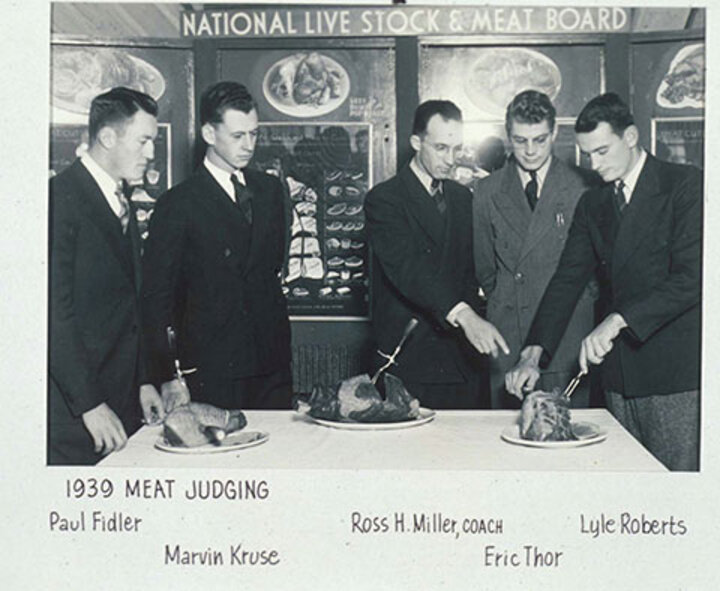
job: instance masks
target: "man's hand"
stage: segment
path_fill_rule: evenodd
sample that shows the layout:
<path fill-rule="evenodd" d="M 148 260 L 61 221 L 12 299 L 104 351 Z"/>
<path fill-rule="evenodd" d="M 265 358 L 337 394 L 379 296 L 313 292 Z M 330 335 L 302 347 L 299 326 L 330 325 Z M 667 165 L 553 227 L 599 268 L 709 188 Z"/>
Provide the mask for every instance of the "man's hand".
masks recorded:
<path fill-rule="evenodd" d="M 506 390 L 520 399 L 523 400 L 525 393 L 533 390 L 540 376 L 540 370 L 539 365 L 542 352 L 542 347 L 535 345 L 524 348 L 520 355 L 520 359 L 516 365 L 505 375 L 505 380 Z"/>
<path fill-rule="evenodd" d="M 121 421 L 112 409 L 106 403 L 103 403 L 82 414 L 83 423 L 93 439 L 95 452 L 104 455 L 122 449 L 127 441 L 127 436 Z"/>
<path fill-rule="evenodd" d="M 161 397 L 156 388 L 151 384 L 145 384 L 140 386 L 139 397 L 144 419 L 147 424 L 155 424 L 160 422 L 164 419 L 166 414 Z"/>
<path fill-rule="evenodd" d="M 604 358 L 610 351 L 613 347 L 613 341 L 627 324 L 622 316 L 617 313 L 612 313 L 603 320 L 582 342 L 579 357 L 579 364 L 582 371 L 587 373 L 588 369 L 588 362 L 597 365 L 603 362 Z"/>
<path fill-rule="evenodd" d="M 170 413 L 175 408 L 187 404 L 191 401 L 189 389 L 183 380 L 175 379 L 170 381 L 166 382 L 161 385 L 161 396 L 164 407 L 166 413 Z"/>
<path fill-rule="evenodd" d="M 498 349 L 500 349 L 506 354 L 511 353 L 503 337 L 494 325 L 483 319 L 468 306 L 456 315 L 457 324 L 462 328 L 467 339 L 475 348 L 479 352 L 483 354 L 489 354 L 494 357 L 498 357 Z"/>

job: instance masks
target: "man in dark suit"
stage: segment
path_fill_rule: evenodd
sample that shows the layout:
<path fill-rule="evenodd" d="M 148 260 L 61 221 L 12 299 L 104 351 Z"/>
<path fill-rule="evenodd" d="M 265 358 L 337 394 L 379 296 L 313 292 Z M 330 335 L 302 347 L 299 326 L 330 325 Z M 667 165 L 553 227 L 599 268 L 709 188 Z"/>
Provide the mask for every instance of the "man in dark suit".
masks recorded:
<path fill-rule="evenodd" d="M 519 408 L 519 400 L 505 391 L 505 374 L 514 365 L 540 301 L 560 258 L 577 202 L 586 188 L 586 179 L 578 170 L 553 156 L 552 151 L 557 132 L 555 121 L 556 111 L 548 96 L 534 90 L 526 90 L 514 97 L 506 110 L 506 129 L 512 154 L 504 167 L 473 185 L 473 231 L 476 274 L 487 299 L 487 318 L 503 335 L 513 355 L 490 359 L 491 408 Z M 542 374 L 539 385 L 543 389 L 563 388 L 578 371 L 577 354 L 581 340 L 593 329 L 593 312 L 596 290 L 588 286 L 576 306 L 564 335 L 550 365 Z M 589 406 L 589 388 L 586 380 L 572 397 L 573 406 Z"/>
<path fill-rule="evenodd" d="M 94 464 L 104 455 L 123 447 L 127 439 L 139 426 L 138 389 L 145 380 L 141 347 L 139 302 L 140 280 L 140 239 L 133 205 L 122 191 L 124 183 L 141 179 L 147 164 L 154 156 L 153 142 L 157 132 L 157 105 L 150 96 L 125 88 L 116 88 L 95 98 L 90 108 L 88 152 L 50 182 L 50 274 L 48 463 L 53 464 Z M 140 390 L 141 405 L 149 417 L 151 406 L 160 407 L 159 397 L 155 388 L 144 386 Z"/>
<path fill-rule="evenodd" d="M 159 198 L 154 211 L 145 248 L 143 304 L 144 327 L 149 353 L 150 380 L 161 388 L 165 401 L 183 390 L 182 381 L 175 379 L 174 360 L 177 355 L 193 400 L 208 402 L 223 408 L 290 408 L 291 392 L 289 319 L 279 277 L 285 252 L 286 235 L 282 187 L 277 178 L 246 168 L 254 153 L 258 130 L 258 117 L 253 99 L 243 85 L 233 82 L 220 82 L 208 88 L 201 98 L 200 111 L 203 138 L 208 147 L 204 161 L 194 175 Z M 176 347 L 168 344 L 168 328 L 177 335 Z"/>
<path fill-rule="evenodd" d="M 372 308 L 374 332 L 379 352 L 391 353 L 398 344 L 409 321 L 415 317 L 419 323 L 391 371 L 403 380 L 408 390 L 426 406 L 433 408 L 486 408 L 489 401 L 481 399 L 482 354 L 498 355 L 498 350 L 509 352 L 500 332 L 479 316 L 480 302 L 472 258 L 471 193 L 450 179 L 457 154 L 462 144 L 462 118 L 460 110 L 452 102 L 432 100 L 421 104 L 416 110 L 410 143 L 416 153 L 411 162 L 394 177 L 374 187 L 365 198 L 365 211 L 369 240 L 375 257 Z"/>
<path fill-rule="evenodd" d="M 507 375 L 508 390 L 521 397 L 524 386 L 534 387 L 542 356 L 553 357 L 572 310 L 589 278 L 596 272 L 605 310 L 604 319 L 582 342 L 578 361 L 583 372 L 590 364 L 602 364 L 603 385 L 609 410 L 643 445 L 671 470 L 698 470 L 699 439 L 700 321 L 702 217 L 702 174 L 697 168 L 663 162 L 646 153 L 638 144 L 638 132 L 627 106 L 613 92 L 592 99 L 579 115 L 575 126 L 578 144 L 607 185 L 584 193 L 577 207 L 575 217 L 560 263 L 543 297 L 518 365 Z"/>

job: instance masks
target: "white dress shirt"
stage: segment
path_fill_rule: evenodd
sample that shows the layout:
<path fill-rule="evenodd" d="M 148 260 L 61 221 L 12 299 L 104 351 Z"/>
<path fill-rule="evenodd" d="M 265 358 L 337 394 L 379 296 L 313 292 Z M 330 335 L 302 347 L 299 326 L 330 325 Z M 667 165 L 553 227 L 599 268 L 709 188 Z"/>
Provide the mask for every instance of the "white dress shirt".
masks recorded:
<path fill-rule="evenodd" d="M 239 169 L 231 173 L 219 167 L 211 162 L 207 156 L 205 156 L 203 164 L 209 172 L 230 198 L 231 200 L 235 201 L 235 190 L 231 178 L 231 174 L 234 174 L 242 185 L 246 185 L 246 181 L 243 172 Z"/>
<path fill-rule="evenodd" d="M 120 202 L 116 192 L 121 187 L 121 183 L 114 180 L 112 176 L 91 157 L 87 151 L 80 158 L 81 162 L 85 167 L 98 185 L 109 206 L 118 218 L 124 213 L 124 207 Z"/>
<path fill-rule="evenodd" d="M 627 203 L 629 203 L 643 167 L 647 159 L 647 154 L 645 150 L 641 150 L 640 157 L 631 170 L 623 177 L 620 178 L 624 181 L 623 194 Z"/>
<path fill-rule="evenodd" d="M 553 157 L 551 155 L 541 166 L 540 168 L 536 170 L 536 178 L 538 186 L 537 193 L 537 198 L 540 198 L 546 177 Z M 520 166 L 519 164 L 515 164 L 518 171 L 523 189 L 527 186 L 531 179 L 531 174 Z"/>

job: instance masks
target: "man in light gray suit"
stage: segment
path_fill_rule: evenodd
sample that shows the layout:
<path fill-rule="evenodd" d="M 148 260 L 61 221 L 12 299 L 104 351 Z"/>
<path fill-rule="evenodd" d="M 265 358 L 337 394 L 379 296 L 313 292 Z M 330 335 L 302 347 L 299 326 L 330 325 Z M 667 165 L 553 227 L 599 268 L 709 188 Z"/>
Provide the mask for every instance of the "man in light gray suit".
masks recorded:
<path fill-rule="evenodd" d="M 505 390 L 505 373 L 515 365 L 541 298 L 560 258 L 578 200 L 588 186 L 589 176 L 582 171 L 566 164 L 552 154 L 553 143 L 557 135 L 556 111 L 547 95 L 533 90 L 527 90 L 517 95 L 508 106 L 506 114 L 506 129 L 512 153 L 505 166 L 473 186 L 473 213 L 474 255 L 477 277 L 488 301 L 487 318 L 505 337 L 512 354 L 490 359 L 491 403 L 493 409 L 518 407 L 520 401 Z M 590 284 L 580 299 L 557 352 L 543 373 L 537 387 L 548 391 L 555 387 L 564 387 L 577 372 L 577 353 L 581 340 L 593 328 L 593 309 L 597 290 Z M 572 397 L 573 406 L 587 406 L 589 398 L 588 377 Z"/>

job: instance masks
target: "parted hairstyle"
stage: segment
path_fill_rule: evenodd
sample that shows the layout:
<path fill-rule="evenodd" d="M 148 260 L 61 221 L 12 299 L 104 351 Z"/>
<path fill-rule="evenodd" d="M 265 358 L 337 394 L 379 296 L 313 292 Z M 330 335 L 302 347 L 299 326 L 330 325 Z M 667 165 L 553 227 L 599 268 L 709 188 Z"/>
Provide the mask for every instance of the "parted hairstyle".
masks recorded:
<path fill-rule="evenodd" d="M 531 124 L 536 124 L 546 120 L 551 130 L 555 128 L 556 110 L 548 96 L 544 93 L 534 90 L 525 90 L 514 97 L 507 107 L 505 122 L 507 132 L 510 134 L 511 126 L 513 121 L 520 123 Z"/>
<path fill-rule="evenodd" d="M 598 96 L 589 101 L 579 114 L 575 124 L 575 133 L 586 133 L 594 131 L 600 123 L 604 122 L 609 124 L 616 135 L 621 136 L 628 127 L 634 124 L 634 119 L 627 104 L 615 93 L 610 92 Z"/>
<path fill-rule="evenodd" d="M 229 109 L 237 110 L 247 113 L 256 108 L 255 102 L 252 96 L 244 85 L 237 82 L 229 81 L 221 81 L 207 88 L 202 95 L 200 103 L 200 122 L 202 126 L 208 123 L 217 124 L 222 122 L 225 111 Z"/>
<path fill-rule="evenodd" d="M 446 100 L 429 100 L 420 104 L 417 108 L 415 112 L 413 124 L 412 135 L 421 135 L 426 131 L 429 120 L 436 114 L 441 116 L 446 120 L 452 120 L 462 122 L 462 112 L 453 102 Z"/>
<path fill-rule="evenodd" d="M 116 87 L 95 97 L 91 103 L 90 109 L 88 135 L 90 144 L 93 144 L 100 129 L 107 126 L 122 127 L 139 109 L 157 118 L 158 108 L 156 101 L 145 93 L 125 87 Z"/>

